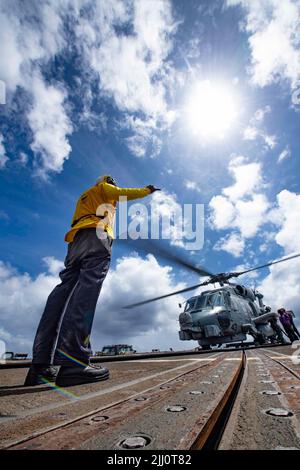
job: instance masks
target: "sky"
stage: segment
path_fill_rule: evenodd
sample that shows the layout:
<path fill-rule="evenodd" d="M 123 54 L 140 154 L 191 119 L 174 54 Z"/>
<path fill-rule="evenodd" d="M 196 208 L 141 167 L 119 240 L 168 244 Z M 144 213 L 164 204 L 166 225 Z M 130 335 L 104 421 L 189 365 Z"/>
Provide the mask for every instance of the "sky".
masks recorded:
<path fill-rule="evenodd" d="M 158 0 L 0 0 L 0 337 L 9 351 L 30 352 L 35 331 L 47 297 L 58 281 L 66 252 L 65 238 L 78 196 L 102 174 L 113 174 L 120 187 L 143 187 L 152 183 L 163 190 L 143 200 L 151 210 L 165 213 L 185 204 L 204 204 L 204 246 L 189 253 L 171 238 L 171 246 L 191 261 L 203 265 L 215 273 L 242 269 L 300 252 L 299 135 L 300 97 L 300 0 L 219 0 L 212 1 Z M 193 348 L 198 342 L 180 342 L 178 338 L 178 303 L 189 296 L 177 296 L 136 309 L 122 310 L 123 305 L 199 283 L 197 275 L 180 269 L 152 255 L 137 253 L 130 244 L 115 242 L 111 267 L 99 299 L 93 327 L 92 348 L 99 351 L 104 344 L 129 343 L 139 350 Z M 300 316 L 300 258 L 256 272 L 241 280 L 264 293 L 266 303 L 274 309 L 284 306 Z"/>

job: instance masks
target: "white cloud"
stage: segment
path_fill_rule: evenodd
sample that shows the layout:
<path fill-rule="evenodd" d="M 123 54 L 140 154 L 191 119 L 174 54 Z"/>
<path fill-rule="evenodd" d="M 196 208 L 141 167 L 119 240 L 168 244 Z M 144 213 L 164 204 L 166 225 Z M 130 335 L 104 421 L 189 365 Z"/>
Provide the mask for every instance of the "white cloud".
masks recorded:
<path fill-rule="evenodd" d="M 300 51 L 299 47 L 300 39 L 300 4 L 298 0 L 294 1 L 290 0 L 269 0 L 265 1 L 255 0 L 227 0 L 227 6 L 234 6 L 239 5 L 245 8 L 247 13 L 245 21 L 242 25 L 243 29 L 249 34 L 249 44 L 251 52 L 251 74 L 253 83 L 262 87 L 280 80 L 287 80 L 293 89 L 300 76 Z"/>
<path fill-rule="evenodd" d="M 248 163 L 246 157 L 235 157 L 230 160 L 229 166 L 229 171 L 235 181 L 233 185 L 223 189 L 223 194 L 228 197 L 230 201 L 236 201 L 241 198 L 250 195 L 262 186 L 261 164 L 256 162 Z"/>
<path fill-rule="evenodd" d="M 175 27 L 169 0 L 149 0 L 145 2 L 137 0 L 107 0 L 100 2 L 77 0 L 49 0 L 26 3 L 16 0 L 0 3 L 0 42 L 4 45 L 0 58 L 0 76 L 5 83 L 11 97 L 20 87 L 26 91 L 26 104 L 31 104 L 24 114 L 33 136 L 31 147 L 35 155 L 35 166 L 42 177 L 51 172 L 60 172 L 71 151 L 68 137 L 74 129 L 68 115 L 69 107 L 68 84 L 49 83 L 44 74 L 46 67 L 54 57 L 68 50 L 70 37 L 74 32 L 72 46 L 77 54 L 77 98 L 82 101 L 82 112 L 77 121 L 91 129 L 103 129 L 106 125 L 105 116 L 96 116 L 92 108 L 94 100 L 109 98 L 122 113 L 120 121 L 132 134 L 126 141 L 131 151 L 138 156 L 148 155 L 155 156 L 161 152 L 161 136 L 174 120 L 174 113 L 167 108 L 166 92 L 172 71 L 172 66 L 166 62 L 172 46 L 172 36 Z M 139 112 L 139 120 L 127 120 Z M 99 84 L 98 94 L 94 92 L 97 80 Z"/>
<path fill-rule="evenodd" d="M 300 195 L 289 191 L 285 189 L 277 195 L 277 218 L 273 219 L 281 229 L 277 233 L 275 239 L 277 244 L 284 248 L 285 253 L 300 252 L 300 239 L 299 235 L 300 231 L 300 221 L 298 216 L 296 215 L 300 213 Z"/>
<path fill-rule="evenodd" d="M 176 195 L 163 191 L 158 191 L 153 194 L 150 202 L 151 212 L 151 223 L 160 228 L 162 237 L 165 239 L 169 239 L 171 245 L 183 246 L 184 231 L 184 227 L 182 227 L 182 206 L 178 203 Z M 160 226 L 155 222 L 160 221 Z"/>
<path fill-rule="evenodd" d="M 145 120 L 132 116 L 128 115 L 126 119 L 121 123 L 121 128 L 129 129 L 131 132 L 134 131 L 134 134 L 129 137 L 125 139 L 127 145 L 130 151 L 137 157 L 143 157 L 147 155 L 151 157 L 156 157 L 160 152 L 162 144 L 161 140 L 153 131 L 156 127 L 156 120 L 152 117 Z"/>
<path fill-rule="evenodd" d="M 0 132 L 0 169 L 3 169 L 5 166 L 8 160 L 9 160 L 6 154 L 6 151 L 3 142 L 4 138 L 2 134 Z"/>
<path fill-rule="evenodd" d="M 280 154 L 278 158 L 277 162 L 280 163 L 284 160 L 290 157 L 291 156 L 291 152 L 288 146 L 286 146 L 282 152 Z"/>
<path fill-rule="evenodd" d="M 15 348 L 20 341 L 32 340 L 37 326 L 38 320 L 41 315 L 47 296 L 57 283 L 57 277 L 47 272 L 41 273 L 35 278 L 31 278 L 28 273 L 21 274 L 15 269 L 9 265 L 0 262 L 0 301 L 1 323 L 2 327 L 12 336 L 12 341 L 7 343 L 9 348 Z"/>
<path fill-rule="evenodd" d="M 267 105 L 263 108 L 261 108 L 257 109 L 254 115 L 254 118 L 257 123 L 263 122 L 265 115 L 270 113 L 271 111 L 271 107 L 268 105 Z"/>
<path fill-rule="evenodd" d="M 178 302 L 183 300 L 181 296 L 173 297 L 134 309 L 126 310 L 121 308 L 126 304 L 174 291 L 185 286 L 173 280 L 171 267 L 161 267 L 153 256 L 149 255 L 145 259 L 135 256 L 129 256 L 119 259 L 115 269 L 111 269 L 104 283 L 97 308 L 93 329 L 93 349 L 101 349 L 102 344 L 118 342 L 131 342 L 141 350 L 152 347 L 183 347 L 178 338 Z M 5 340 L 8 349 L 30 352 L 32 341 L 47 298 L 50 292 L 59 281 L 58 272 L 63 266 L 62 262 L 52 257 L 48 257 L 43 259 L 49 269 L 32 278 L 29 274 L 21 274 L 11 266 L 0 262 L 0 302 L 1 322 L 0 339 Z"/>
<path fill-rule="evenodd" d="M 0 341 L 3 340 L 1 341 L 6 341 L 11 340 L 12 337 L 13 336 L 1 327 L 0 330 Z M 1 355 L 0 357 L 1 359 Z"/>
<path fill-rule="evenodd" d="M 211 220 L 212 226 L 218 230 L 233 229 L 237 232 L 222 240 L 216 245 L 216 249 L 224 249 L 228 252 L 228 247 L 233 250 L 234 256 L 240 256 L 245 245 L 243 240 L 255 236 L 266 221 L 266 216 L 270 207 L 270 204 L 267 198 L 262 192 L 265 185 L 263 181 L 261 164 L 256 162 L 249 163 L 245 157 L 238 156 L 231 159 L 229 166 L 229 171 L 234 179 L 234 183 L 230 186 L 224 188 L 221 195 L 214 196 L 211 200 L 209 204 L 211 211 Z"/>
<path fill-rule="evenodd" d="M 54 276 L 58 276 L 59 272 L 63 269 L 64 269 L 64 264 L 62 261 L 58 260 L 51 256 L 47 257 L 44 257 L 43 260 L 46 266 L 49 273 Z"/>
<path fill-rule="evenodd" d="M 122 334 L 125 339 L 127 335 L 141 337 L 141 345 L 143 335 L 150 331 L 154 334 L 160 330 L 165 330 L 166 336 L 168 331 L 174 335 L 178 328 L 176 315 L 178 311 L 177 303 L 182 297 L 173 297 L 134 309 L 125 310 L 121 308 L 127 304 L 172 292 L 177 289 L 183 288 L 183 284 L 177 284 L 172 279 L 172 268 L 168 267 L 161 267 L 152 255 L 148 255 L 146 259 L 130 256 L 122 258 L 117 261 L 116 269 L 110 272 L 106 281 L 102 299 L 106 310 L 110 312 L 110 318 L 105 320 L 105 322 L 101 321 L 101 301 L 99 304 L 99 314 L 98 319 L 99 331 L 109 335 L 117 335 Z M 116 292 L 115 286 L 119 286 Z M 95 327 L 97 328 L 97 319 Z"/>
<path fill-rule="evenodd" d="M 263 253 L 267 252 L 268 250 L 268 244 L 266 243 L 262 243 L 259 247 L 260 252 Z"/>
<path fill-rule="evenodd" d="M 35 1 L 30 4 L 25 4 L 17 0 L 7 2 L 1 2 L 0 9 L 0 42 L 6 46 L 2 48 L 0 59 L 0 78 L 5 81 L 7 90 L 11 93 L 15 92 L 18 86 L 23 88 L 32 102 L 27 116 L 28 122 L 34 138 L 31 147 L 36 154 L 40 172 L 43 176 L 49 171 L 61 171 L 64 161 L 69 155 L 71 148 L 67 140 L 67 135 L 73 131 L 65 111 L 64 104 L 66 93 L 62 91 L 62 86 L 48 86 L 41 72 L 42 66 L 60 52 L 66 44 L 63 31 L 63 18 L 68 8 L 68 3 L 61 0 L 54 2 L 47 0 L 41 3 Z"/>
<path fill-rule="evenodd" d="M 258 129 L 254 127 L 248 126 L 244 129 L 244 133 L 243 136 L 244 140 L 255 140 L 257 138 L 258 134 Z"/>
<path fill-rule="evenodd" d="M 155 134 L 163 131 L 174 121 L 174 114 L 167 109 L 166 96 L 167 79 L 170 67 L 166 60 L 172 46 L 171 37 L 175 27 L 171 11 L 171 5 L 169 1 L 161 0 L 150 0 L 146 2 L 135 0 L 125 2 L 117 0 L 113 2 L 94 3 L 92 7 L 93 13 L 88 19 L 82 16 L 78 20 L 75 30 L 76 36 L 84 51 L 85 62 L 100 78 L 100 94 L 113 99 L 116 106 L 126 114 L 120 125 L 132 131 L 133 135 L 127 138 L 126 142 L 131 152 L 138 157 L 146 155 L 154 156 L 160 152 L 160 141 Z M 121 32 L 122 28 L 131 30 L 129 35 Z M 133 117 L 135 113 L 140 113 L 141 117 L 137 119 Z M 116 32 L 116 25 L 120 31 Z"/>
<path fill-rule="evenodd" d="M 265 222 L 265 217 L 270 206 L 269 202 L 264 194 L 253 194 L 250 200 L 245 201 L 240 200 L 236 202 L 236 218 L 235 223 L 236 227 L 240 230 L 242 236 L 246 238 L 250 238 L 255 236 L 260 228 Z"/>
<path fill-rule="evenodd" d="M 130 151 L 137 157 L 144 157 L 146 153 L 146 148 L 145 141 L 144 137 L 143 137 L 139 135 L 134 135 L 127 138 L 126 139 L 127 145 Z"/>
<path fill-rule="evenodd" d="M 20 165 L 25 166 L 27 164 L 28 160 L 28 155 L 26 153 L 22 152 L 20 152 L 18 161 Z"/>
<path fill-rule="evenodd" d="M 188 179 L 184 180 L 184 185 L 186 189 L 191 190 L 198 192 L 202 192 L 201 191 L 198 185 L 195 181 L 187 180 Z"/>
<path fill-rule="evenodd" d="M 275 135 L 271 135 L 266 132 L 264 128 L 260 127 L 264 124 L 263 123 L 265 116 L 271 112 L 271 108 L 268 104 L 263 108 L 257 109 L 254 115 L 250 120 L 249 125 L 244 129 L 243 136 L 244 140 L 256 140 L 259 136 L 263 140 L 267 147 L 268 148 L 272 149 L 276 146 L 277 142 L 277 138 Z"/>
<path fill-rule="evenodd" d="M 171 244 L 177 241 L 178 236 L 182 237 L 182 233 L 177 230 L 182 220 L 182 209 L 180 204 L 178 203 L 176 195 L 163 190 L 154 192 L 146 207 L 138 202 L 131 205 L 129 211 L 130 216 L 132 220 L 127 231 L 130 232 L 132 238 L 138 229 L 140 224 L 142 225 L 145 233 L 148 234 L 148 228 L 151 228 L 151 236 L 155 239 L 161 237 L 166 239 L 170 239 Z M 174 226 L 174 221 L 176 222 Z"/>
<path fill-rule="evenodd" d="M 235 233 L 232 233 L 227 236 L 220 239 L 214 247 L 215 250 L 220 251 L 225 251 L 231 254 L 236 257 L 237 257 L 241 256 L 244 250 L 245 246 L 245 241 L 239 234 Z"/>
<path fill-rule="evenodd" d="M 235 218 L 235 207 L 233 203 L 226 197 L 222 195 L 217 195 L 212 198 L 209 204 L 209 206 L 213 213 L 212 220 L 213 225 L 217 230 L 229 228 L 232 224 Z"/>
<path fill-rule="evenodd" d="M 33 105 L 28 115 L 28 119 L 33 135 L 33 140 L 31 148 L 36 154 L 42 162 L 38 171 L 41 175 L 46 175 L 48 171 L 61 171 L 63 166 L 64 161 L 68 158 L 71 148 L 66 136 L 72 132 L 72 126 L 70 121 L 65 112 L 64 105 L 66 98 L 66 92 L 62 87 L 58 88 L 51 85 L 48 86 L 40 76 L 35 76 L 32 81 Z"/>
<path fill-rule="evenodd" d="M 272 149 L 276 146 L 277 142 L 277 138 L 276 135 L 265 135 L 263 136 L 266 144 L 270 149 Z"/>
<path fill-rule="evenodd" d="M 12 0 L 9 2 L 1 2 L 0 9 L 0 43 L 6 45 L 1 49 L 0 64 L 0 74 L 3 81 L 5 81 L 7 89 L 13 91 L 18 85 L 24 87 L 30 92 L 31 86 L 31 79 L 32 73 L 41 63 L 46 62 L 56 54 L 61 51 L 65 44 L 63 33 L 63 25 L 62 18 L 68 9 L 68 1 L 60 0 L 53 1 L 49 0 L 42 2 L 35 1 L 26 4 L 19 0 Z"/>
<path fill-rule="evenodd" d="M 275 265 L 270 268 L 270 272 L 264 279 L 259 287 L 261 291 L 265 296 L 266 302 L 276 308 L 283 307 L 294 310 L 298 317 L 298 324 L 299 326 L 300 297 L 300 258 L 292 260 Z M 285 256 L 300 252 L 300 240 L 299 236 L 300 224 L 299 217 L 295 216 L 300 210 L 300 195 L 283 189 L 277 196 L 277 201 L 276 208 L 270 215 L 272 220 L 278 227 L 278 231 L 275 236 L 275 241 L 283 250 Z"/>
<path fill-rule="evenodd" d="M 111 95 L 119 108 L 128 111 L 140 111 L 148 115 L 156 117 L 164 113 L 166 109 L 163 82 L 157 76 L 161 75 L 161 67 L 170 50 L 171 45 L 169 35 L 173 29 L 173 21 L 169 2 L 158 0 L 149 0 L 145 2 L 137 1 L 124 3 L 119 1 L 96 5 L 97 11 L 103 16 L 97 19 L 102 27 L 105 21 L 106 26 L 102 31 L 102 42 L 98 48 L 94 42 L 90 50 L 90 57 L 92 68 L 100 74 L 101 82 L 101 90 Z M 114 24 L 125 25 L 128 21 L 132 21 L 132 34 L 127 36 L 114 34 Z"/>
<path fill-rule="evenodd" d="M 271 305 L 273 309 L 277 310 L 278 308 L 283 307 L 289 310 L 293 310 L 297 317 L 297 323 L 299 327 L 300 295 L 300 261 L 298 257 L 296 259 L 281 263 L 282 264 L 275 265 L 270 268 L 270 272 L 258 286 L 258 290 L 264 294 L 266 304 Z"/>
<path fill-rule="evenodd" d="M 260 272 L 256 271 L 252 271 L 247 273 L 243 274 L 238 277 L 239 281 L 240 282 L 245 283 L 245 285 L 249 284 L 253 286 L 253 285 L 255 281 L 254 280 L 258 278 Z M 247 264 L 240 264 L 235 266 L 232 270 L 234 272 L 238 272 L 245 271 L 252 268 L 253 267 L 252 263 L 251 265 Z"/>
<path fill-rule="evenodd" d="M 300 213 L 300 195 L 285 189 L 277 194 L 276 202 L 272 207 L 262 194 L 256 194 L 256 208 L 251 199 L 249 208 L 246 201 L 236 200 L 232 203 L 226 196 L 218 196 L 217 203 L 214 198 L 211 205 L 214 217 L 214 226 L 218 229 L 240 229 L 240 234 L 235 231 L 220 239 L 214 248 L 218 250 L 223 250 L 239 257 L 243 251 L 243 244 L 248 237 L 258 234 L 257 229 L 262 226 L 264 222 L 273 224 L 273 229 L 259 232 L 264 242 L 259 246 L 260 252 L 265 253 L 274 241 L 282 250 L 284 256 L 300 253 L 300 219 L 295 215 Z M 269 267 L 269 273 L 257 287 L 265 296 L 265 302 L 276 309 L 282 306 L 294 310 L 296 314 L 300 311 L 300 258 Z M 244 270 L 244 267 L 237 266 L 234 271 Z M 257 218 L 262 222 L 257 225 Z M 238 214 L 243 216 L 240 220 Z M 253 225 L 257 228 L 253 231 Z M 274 226 L 278 228 L 274 232 Z M 244 206 L 242 211 L 241 204 Z"/>

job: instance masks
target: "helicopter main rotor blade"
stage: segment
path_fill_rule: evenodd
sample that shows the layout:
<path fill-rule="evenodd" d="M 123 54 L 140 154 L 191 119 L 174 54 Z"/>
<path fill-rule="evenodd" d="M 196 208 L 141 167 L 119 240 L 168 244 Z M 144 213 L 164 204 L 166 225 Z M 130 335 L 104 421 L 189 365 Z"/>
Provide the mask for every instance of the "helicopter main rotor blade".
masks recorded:
<path fill-rule="evenodd" d="M 198 267 L 180 256 L 171 252 L 171 251 L 164 247 L 157 246 L 157 244 L 152 240 L 148 240 L 140 239 L 136 240 L 128 239 L 118 239 L 119 242 L 125 242 L 133 247 L 137 251 L 141 251 L 148 254 L 150 253 L 156 256 L 163 258 L 168 261 L 171 261 L 172 263 L 190 270 L 201 276 L 212 276 L 214 275 L 205 268 L 200 266 Z"/>
<path fill-rule="evenodd" d="M 167 294 L 153 298 L 143 301 L 125 306 L 124 305 L 123 309 L 127 309 L 137 307 L 143 305 L 162 299 L 166 298 L 193 290 L 201 286 L 207 284 L 205 283 L 201 283 L 190 287 L 179 290 L 172 293 Z"/>
<path fill-rule="evenodd" d="M 294 255 L 284 258 L 280 260 L 275 261 L 253 268 L 240 272 L 234 273 L 234 277 L 236 277 L 246 273 L 260 269 L 286 261 L 296 258 L 300 256 L 300 252 L 299 254 Z"/>

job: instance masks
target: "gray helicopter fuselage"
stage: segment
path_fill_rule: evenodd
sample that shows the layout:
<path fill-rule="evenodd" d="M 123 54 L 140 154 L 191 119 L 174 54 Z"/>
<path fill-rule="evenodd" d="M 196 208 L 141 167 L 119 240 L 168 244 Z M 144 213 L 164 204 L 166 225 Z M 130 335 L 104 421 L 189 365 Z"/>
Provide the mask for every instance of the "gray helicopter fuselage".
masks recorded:
<path fill-rule="evenodd" d="M 180 314 L 179 319 L 180 329 L 179 334 L 180 340 L 197 340 L 200 345 L 204 347 L 239 341 L 243 341 L 247 339 L 247 334 L 251 334 L 254 338 L 258 335 L 263 333 L 264 337 L 270 337 L 275 334 L 268 321 L 273 318 L 275 314 L 265 314 L 265 309 L 262 300 L 263 296 L 258 292 L 241 285 L 227 285 L 218 289 L 206 291 L 197 296 L 193 296 L 186 301 L 184 311 Z"/>

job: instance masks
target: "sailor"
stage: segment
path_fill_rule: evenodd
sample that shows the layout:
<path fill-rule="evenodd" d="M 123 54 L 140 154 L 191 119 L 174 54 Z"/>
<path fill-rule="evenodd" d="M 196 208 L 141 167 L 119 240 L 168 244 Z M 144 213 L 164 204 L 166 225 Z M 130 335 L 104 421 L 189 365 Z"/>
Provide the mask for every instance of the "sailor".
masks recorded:
<path fill-rule="evenodd" d="M 292 316 L 283 308 L 277 309 L 280 316 L 280 321 L 283 327 L 291 342 L 295 341 L 298 339 L 294 331 L 293 327 L 293 323 Z"/>
<path fill-rule="evenodd" d="M 289 314 L 293 330 L 294 333 L 297 338 L 298 341 L 300 338 L 300 334 L 296 326 L 294 321 L 295 315 L 293 311 L 291 310 L 287 311 L 288 315 Z"/>
<path fill-rule="evenodd" d="M 109 372 L 107 368 L 90 366 L 89 360 L 91 355 L 90 336 L 97 302 L 103 282 L 109 269 L 113 237 L 113 224 L 119 198 L 123 195 L 123 200 L 131 200 L 145 197 L 158 189 L 151 185 L 141 188 L 119 188 L 111 176 L 106 175 L 97 179 L 96 184 L 84 192 L 78 200 L 69 231 L 65 237 L 68 247 L 67 255 L 65 259 L 65 268 L 60 273 L 61 283 L 55 287 L 49 296 L 35 336 L 33 348 L 33 361 L 25 381 L 26 387 L 56 380 L 56 385 L 63 387 L 67 386 L 109 379 Z M 60 369 L 57 375 L 57 368 L 51 365 L 61 365 Z"/>
<path fill-rule="evenodd" d="M 276 337 L 274 334 L 274 338 L 273 341 L 277 339 L 279 342 L 284 344 L 286 342 L 283 336 L 283 332 L 279 324 L 278 325 L 279 314 L 278 314 L 274 312 L 273 311 L 272 316 L 269 320 L 269 322 L 273 330 L 275 331 L 276 335 Z M 265 312 L 267 313 L 271 313 L 271 309 L 272 310 L 270 306 L 266 306 L 265 308 Z"/>

